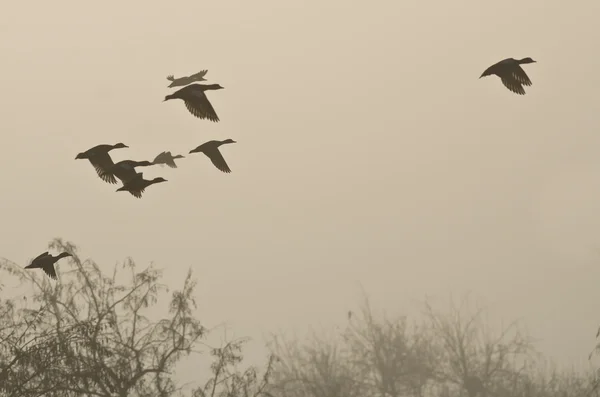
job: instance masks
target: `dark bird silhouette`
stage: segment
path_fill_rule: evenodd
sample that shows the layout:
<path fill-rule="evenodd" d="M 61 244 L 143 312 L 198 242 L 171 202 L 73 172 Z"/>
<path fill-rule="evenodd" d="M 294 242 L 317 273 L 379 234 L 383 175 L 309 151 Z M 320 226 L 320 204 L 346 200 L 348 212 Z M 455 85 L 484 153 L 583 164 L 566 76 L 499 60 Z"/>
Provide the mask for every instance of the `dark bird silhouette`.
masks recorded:
<path fill-rule="evenodd" d="M 141 198 L 143 193 L 147 187 L 153 184 L 162 182 L 166 182 L 167 180 L 161 177 L 154 178 L 153 180 L 147 180 L 143 179 L 143 173 L 137 173 L 135 177 L 131 179 L 120 188 L 115 191 L 126 191 L 130 192 L 133 196 L 137 198 Z"/>
<path fill-rule="evenodd" d="M 207 81 L 203 77 L 207 74 L 207 70 L 203 70 L 195 74 L 185 77 L 176 78 L 172 75 L 167 76 L 167 80 L 171 81 L 171 84 L 167 87 L 171 88 L 179 86 L 184 86 L 192 83 L 198 81 Z"/>
<path fill-rule="evenodd" d="M 135 167 L 148 166 L 154 165 L 154 162 L 145 161 L 123 160 L 106 169 L 103 174 L 103 176 L 108 177 L 116 176 L 124 184 L 133 178 L 136 177 L 137 173 L 135 170 Z"/>
<path fill-rule="evenodd" d="M 163 152 L 156 156 L 156 157 L 153 162 L 155 164 L 160 164 L 162 168 L 165 164 L 172 168 L 177 168 L 177 166 L 174 160 L 177 159 L 182 158 L 186 158 L 182 155 L 177 155 L 173 156 L 170 151 L 166 152 Z"/>
<path fill-rule="evenodd" d="M 56 280 L 57 278 L 56 272 L 54 266 L 55 263 L 62 258 L 72 256 L 70 253 L 64 252 L 55 257 L 51 255 L 50 256 L 48 252 L 44 252 L 34 259 L 32 260 L 31 264 L 25 267 L 25 269 L 40 268 L 51 278 Z"/>
<path fill-rule="evenodd" d="M 224 158 L 220 152 L 219 147 L 224 144 L 236 143 L 237 142 L 231 139 L 227 139 L 222 141 L 212 140 L 205 143 L 190 151 L 189 153 L 204 153 L 219 170 L 226 173 L 230 173 L 231 171 Z"/>
<path fill-rule="evenodd" d="M 525 64 L 535 63 L 536 61 L 529 57 L 518 60 L 511 58 L 505 59 L 491 66 L 484 71 L 480 78 L 491 75 L 496 75 L 499 77 L 506 88 L 515 93 L 521 95 L 525 95 L 525 91 L 522 85 L 529 86 L 533 85 L 531 81 L 520 65 Z"/>
<path fill-rule="evenodd" d="M 114 164 L 108 152 L 114 149 L 123 148 L 127 148 L 129 147 L 122 143 L 118 143 L 114 145 L 102 144 L 98 145 L 84 152 L 78 154 L 75 159 L 88 159 L 96 171 L 99 177 L 107 183 L 116 184 L 117 182 L 114 176 L 105 174 L 106 170 L 114 165 Z"/>
<path fill-rule="evenodd" d="M 214 122 L 218 122 L 219 119 L 213 107 L 206 96 L 205 91 L 208 90 L 216 90 L 225 88 L 217 84 L 206 85 L 196 84 L 191 84 L 171 94 L 166 96 L 163 102 L 172 99 L 182 99 L 184 102 L 186 107 L 191 114 L 200 119 L 207 119 Z"/>

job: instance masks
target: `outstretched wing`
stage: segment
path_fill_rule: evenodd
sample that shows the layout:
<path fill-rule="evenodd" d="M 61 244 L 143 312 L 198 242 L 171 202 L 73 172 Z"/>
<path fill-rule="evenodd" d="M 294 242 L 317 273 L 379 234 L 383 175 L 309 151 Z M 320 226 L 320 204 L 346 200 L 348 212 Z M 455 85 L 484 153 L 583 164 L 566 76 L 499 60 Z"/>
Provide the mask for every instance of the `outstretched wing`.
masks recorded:
<path fill-rule="evenodd" d="M 172 168 L 177 168 L 177 166 L 173 158 L 169 158 L 165 160 L 165 164 Z"/>
<path fill-rule="evenodd" d="M 144 189 L 132 190 L 134 189 L 130 190 L 129 189 L 130 194 L 137 198 L 141 198 L 143 193 Z"/>
<path fill-rule="evenodd" d="M 192 93 L 193 97 L 192 99 L 185 100 L 186 107 L 191 114 L 198 118 L 203 119 L 207 119 L 214 122 L 220 121 L 216 112 L 203 91 L 195 91 Z"/>
<path fill-rule="evenodd" d="M 109 154 L 105 152 L 103 152 L 90 157 L 89 161 L 94 167 L 99 177 L 104 181 L 111 184 L 116 184 L 117 182 L 113 174 L 107 174 L 107 171 L 112 168 L 114 164 Z"/>
<path fill-rule="evenodd" d="M 526 86 L 531 86 L 532 84 L 531 80 L 529 78 L 525 72 L 521 67 L 520 65 L 515 65 L 514 69 L 512 72 L 512 77 L 517 81 L 522 84 Z"/>
<path fill-rule="evenodd" d="M 525 95 L 525 91 L 520 82 L 517 80 L 511 75 L 512 76 L 505 76 L 501 78 L 501 80 L 505 87 L 509 89 L 511 91 L 517 94 L 521 95 Z"/>
<path fill-rule="evenodd" d="M 225 173 L 230 173 L 231 171 L 226 162 L 224 158 L 217 147 L 213 150 L 208 150 L 204 152 L 206 155 L 211 161 L 215 166 L 216 168 Z"/>
<path fill-rule="evenodd" d="M 199 72 L 188 77 L 191 79 L 196 80 L 203 80 L 203 77 L 207 74 L 207 70 L 203 70 Z"/>
<path fill-rule="evenodd" d="M 167 152 L 163 152 L 157 155 L 153 161 L 153 163 L 162 163 L 165 159 Z"/>
<path fill-rule="evenodd" d="M 57 275 L 53 263 L 48 263 L 42 267 L 42 270 L 51 278 L 57 280 Z"/>

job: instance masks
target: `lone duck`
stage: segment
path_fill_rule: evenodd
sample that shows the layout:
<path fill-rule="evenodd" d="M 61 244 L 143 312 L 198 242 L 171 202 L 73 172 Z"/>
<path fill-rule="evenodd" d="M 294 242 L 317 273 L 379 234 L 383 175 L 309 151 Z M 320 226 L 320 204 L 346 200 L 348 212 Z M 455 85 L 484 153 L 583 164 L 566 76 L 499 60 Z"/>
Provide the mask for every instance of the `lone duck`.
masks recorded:
<path fill-rule="evenodd" d="M 207 70 L 203 70 L 195 74 L 185 77 L 176 78 L 172 75 L 167 76 L 167 80 L 171 81 L 171 84 L 167 87 L 172 88 L 178 86 L 184 86 L 192 83 L 196 81 L 207 81 L 203 77 L 207 74 Z"/>
<path fill-rule="evenodd" d="M 165 164 L 172 168 L 177 168 L 177 166 L 174 160 L 177 159 L 182 158 L 186 158 L 182 155 L 177 155 L 173 156 L 170 151 L 166 152 L 163 152 L 156 156 L 156 157 L 153 161 L 154 164 L 160 164 L 162 168 Z"/>
<path fill-rule="evenodd" d="M 533 85 L 531 81 L 520 65 L 525 64 L 535 63 L 536 61 L 529 57 L 518 60 L 513 58 L 505 59 L 491 66 L 484 71 L 480 78 L 491 75 L 496 75 L 499 77 L 506 88 L 515 93 L 521 95 L 525 95 L 525 91 L 522 85 L 529 86 Z"/>
<path fill-rule="evenodd" d="M 225 173 L 230 173 L 231 171 L 224 158 L 220 152 L 219 147 L 224 144 L 236 143 L 237 142 L 231 139 L 227 139 L 222 141 L 212 140 L 207 142 L 190 151 L 189 153 L 204 153 L 219 170 Z"/>
<path fill-rule="evenodd" d="M 31 264 L 25 267 L 25 269 L 40 268 L 51 278 L 57 280 L 57 277 L 54 265 L 57 261 L 63 258 L 72 256 L 70 253 L 64 252 L 55 257 L 51 255 L 50 256 L 48 252 L 44 252 L 34 259 L 32 260 Z"/>
<path fill-rule="evenodd" d="M 109 177 L 115 175 L 124 184 L 136 176 L 135 167 L 150 166 L 154 164 L 153 162 L 145 161 L 123 160 L 106 169 L 103 175 L 105 176 L 108 175 Z"/>
<path fill-rule="evenodd" d="M 202 119 L 207 119 L 214 122 L 218 122 L 219 119 L 213 107 L 206 96 L 205 91 L 210 90 L 216 90 L 225 88 L 217 84 L 206 85 L 196 84 L 191 84 L 171 94 L 166 96 L 163 102 L 172 99 L 182 99 L 185 103 L 185 105 L 189 112 L 196 117 Z"/>
<path fill-rule="evenodd" d="M 127 148 L 129 147 L 122 143 L 118 143 L 114 145 L 104 144 L 98 145 L 84 152 L 78 154 L 75 159 L 88 159 L 89 161 L 95 169 L 99 177 L 107 183 L 116 184 L 117 182 L 113 175 L 106 174 L 106 170 L 114 165 L 114 164 L 108 152 L 114 149 L 123 148 Z"/>
<path fill-rule="evenodd" d="M 143 173 L 137 173 L 135 177 L 131 179 L 120 188 L 115 191 L 126 191 L 130 192 L 133 196 L 137 198 L 141 198 L 143 193 L 147 187 L 153 184 L 162 182 L 166 182 L 167 180 L 161 177 L 154 178 L 153 180 L 147 180 L 143 179 Z"/>

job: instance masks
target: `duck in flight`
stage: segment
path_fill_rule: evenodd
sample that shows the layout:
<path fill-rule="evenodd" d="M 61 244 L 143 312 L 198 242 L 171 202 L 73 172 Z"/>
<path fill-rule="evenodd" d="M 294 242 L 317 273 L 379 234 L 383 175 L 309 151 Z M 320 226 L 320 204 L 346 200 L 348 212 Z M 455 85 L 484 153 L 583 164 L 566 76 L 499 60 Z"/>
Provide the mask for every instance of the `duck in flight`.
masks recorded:
<path fill-rule="evenodd" d="M 163 150 L 163 152 L 156 156 L 156 157 L 153 161 L 154 164 L 160 164 L 162 168 L 165 164 L 172 168 L 177 168 L 177 166 L 174 160 L 180 158 L 184 158 L 184 156 L 182 155 L 177 155 L 173 156 L 170 151 L 164 152 Z"/>
<path fill-rule="evenodd" d="M 207 81 L 203 77 L 207 74 L 207 70 L 204 70 L 192 75 L 184 77 L 176 78 L 172 75 L 167 76 L 167 80 L 171 81 L 171 84 L 167 87 L 171 88 L 179 86 L 184 86 L 192 83 L 198 81 Z"/>
<path fill-rule="evenodd" d="M 191 114 L 200 119 L 207 119 L 214 122 L 218 122 L 219 120 L 218 116 L 212 105 L 209 101 L 205 93 L 208 90 L 217 90 L 225 88 L 217 84 L 206 85 L 196 84 L 191 84 L 174 92 L 174 93 L 166 96 L 163 102 L 172 99 L 182 99 L 184 102 L 186 107 Z"/>
<path fill-rule="evenodd" d="M 153 180 L 147 180 L 143 179 L 143 173 L 137 173 L 135 177 L 131 179 L 120 188 L 116 190 L 117 192 L 122 191 L 127 191 L 135 197 L 137 198 L 141 198 L 143 193 L 148 186 L 158 183 L 162 182 L 166 182 L 167 180 L 161 177 L 154 178 Z"/>
<path fill-rule="evenodd" d="M 224 144 L 236 143 L 237 142 L 231 139 L 227 139 L 222 141 L 214 140 L 208 141 L 194 149 L 188 153 L 203 153 L 209 158 L 216 168 L 225 173 L 230 173 L 231 171 L 224 158 L 220 152 L 219 147 Z"/>
<path fill-rule="evenodd" d="M 84 152 L 78 154 L 74 159 L 88 159 L 96 171 L 99 177 L 107 183 L 116 184 L 117 182 L 114 176 L 106 173 L 107 169 L 111 168 L 114 164 L 109 154 L 110 150 L 121 148 L 128 148 L 128 146 L 122 143 L 118 143 L 114 145 L 104 144 L 98 145 Z"/>
<path fill-rule="evenodd" d="M 135 167 L 148 166 L 154 165 L 154 162 L 145 161 L 123 160 L 106 169 L 103 174 L 104 177 L 112 177 L 116 176 L 124 184 L 133 178 L 136 177 L 137 173 L 135 170 Z"/>
<path fill-rule="evenodd" d="M 32 260 L 31 264 L 25 267 L 25 269 L 40 268 L 51 278 L 57 280 L 57 275 L 55 270 L 54 265 L 57 261 L 63 258 L 72 256 L 70 253 L 64 252 L 60 254 L 55 257 L 51 255 L 50 256 L 48 252 L 44 252 L 37 257 Z"/>
<path fill-rule="evenodd" d="M 518 60 L 513 58 L 508 58 L 498 62 L 486 69 L 480 77 L 480 78 L 491 75 L 495 75 L 499 77 L 506 88 L 515 93 L 521 95 L 525 95 L 525 91 L 522 85 L 529 86 L 533 85 L 531 81 L 520 65 L 525 64 L 535 63 L 536 61 L 529 57 Z"/>

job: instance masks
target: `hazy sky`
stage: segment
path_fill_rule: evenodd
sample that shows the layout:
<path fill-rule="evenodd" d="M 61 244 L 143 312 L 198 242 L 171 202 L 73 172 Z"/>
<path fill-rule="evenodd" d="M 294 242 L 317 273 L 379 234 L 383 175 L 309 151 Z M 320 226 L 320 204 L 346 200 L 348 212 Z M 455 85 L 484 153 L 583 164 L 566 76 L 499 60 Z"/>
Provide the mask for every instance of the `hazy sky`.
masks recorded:
<path fill-rule="evenodd" d="M 460 1 L 255 1 L 87 2 L 58 0 L 50 2 L 13 2 L 0 13 L 2 162 L 1 255 L 24 266 L 56 236 L 78 243 L 84 257 L 92 257 L 106 268 L 130 255 L 143 267 L 152 261 L 168 271 L 166 281 L 180 285 L 190 265 L 199 279 L 200 314 L 208 323 L 228 322 L 237 335 L 260 337 L 266 331 L 343 323 L 346 311 L 359 302 L 361 282 L 376 308 L 398 313 L 428 295 L 445 297 L 470 291 L 481 297 L 504 319 L 524 318 L 542 351 L 565 363 L 581 360 L 592 347 L 600 313 L 600 167 L 598 18 L 600 7 L 598 0 Z M 111 152 L 113 159 L 151 160 L 163 150 L 186 154 L 178 169 L 155 167 L 142 170 L 147 179 L 162 175 L 169 182 L 150 187 L 141 201 L 99 180 L 88 161 L 74 160 L 76 154 L 99 144 L 119 142 L 131 147 Z M 169 92 L 167 74 L 186 75 L 208 68 L 207 80 L 226 89 L 207 93 L 222 122 L 195 119 L 180 100 L 161 102 Z M 533 82 L 524 97 L 513 94 L 495 76 L 478 79 L 485 68 L 506 57 L 531 57 L 539 63 L 523 66 Z M 228 138 L 239 142 L 221 149 L 233 172 L 223 175 L 203 155 L 186 153 L 207 140 Z"/>

